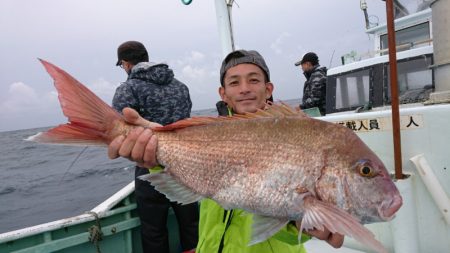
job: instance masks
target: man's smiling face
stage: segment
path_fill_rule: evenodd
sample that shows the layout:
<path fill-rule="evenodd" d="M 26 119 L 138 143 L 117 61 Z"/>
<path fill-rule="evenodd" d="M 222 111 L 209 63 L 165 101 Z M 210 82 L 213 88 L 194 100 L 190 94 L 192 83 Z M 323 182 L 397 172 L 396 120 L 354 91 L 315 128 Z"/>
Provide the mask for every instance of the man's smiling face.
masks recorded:
<path fill-rule="evenodd" d="M 264 109 L 266 101 L 272 94 L 273 90 L 273 85 L 271 82 L 267 82 L 263 70 L 256 65 L 248 63 L 244 63 L 235 66 L 228 69 L 224 77 L 224 86 L 219 88 L 219 93 L 223 101 L 227 103 L 229 107 L 233 109 L 235 113 L 242 114 L 248 112 L 255 112 L 259 109 Z"/>

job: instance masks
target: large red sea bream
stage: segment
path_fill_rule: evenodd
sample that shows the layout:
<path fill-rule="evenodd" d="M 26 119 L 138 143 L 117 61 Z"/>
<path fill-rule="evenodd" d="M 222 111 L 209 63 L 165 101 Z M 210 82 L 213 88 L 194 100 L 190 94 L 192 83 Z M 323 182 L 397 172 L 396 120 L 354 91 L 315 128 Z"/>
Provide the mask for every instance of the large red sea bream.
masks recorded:
<path fill-rule="evenodd" d="M 158 138 L 157 161 L 166 168 L 162 173 L 150 174 L 145 178 L 170 199 L 183 203 L 190 203 L 205 198 L 211 198 L 227 209 L 239 208 L 254 214 L 251 245 L 265 240 L 290 221 L 300 221 L 303 229 L 324 228 L 353 238 L 379 252 L 386 252 L 383 246 L 363 224 L 390 220 L 402 204 L 402 198 L 380 159 L 348 128 L 335 124 L 311 118 L 285 105 L 272 105 L 265 111 L 230 117 L 199 117 L 187 119 L 162 127 L 152 128 Z M 126 135 L 134 126 L 127 124 L 122 116 L 67 73 L 46 61 L 41 61 L 54 80 L 64 114 L 70 122 L 30 138 L 36 142 L 85 145 L 106 145 L 119 135 Z"/>

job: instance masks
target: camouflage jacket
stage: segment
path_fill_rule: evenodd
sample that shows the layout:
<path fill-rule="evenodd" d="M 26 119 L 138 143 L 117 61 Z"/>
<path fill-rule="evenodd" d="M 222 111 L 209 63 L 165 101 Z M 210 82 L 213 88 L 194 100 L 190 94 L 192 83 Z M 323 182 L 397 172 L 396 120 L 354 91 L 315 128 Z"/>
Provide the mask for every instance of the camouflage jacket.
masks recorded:
<path fill-rule="evenodd" d="M 174 72 L 165 64 L 154 64 L 146 62 L 141 62 L 132 68 L 127 80 L 118 87 L 113 98 L 112 104 L 115 109 L 120 112 L 126 107 L 130 107 L 138 111 L 141 116 L 150 121 L 165 125 L 169 124 L 182 119 L 190 117 L 192 105 L 188 88 L 186 85 L 174 78 Z"/>
<path fill-rule="evenodd" d="M 306 109 L 316 107 L 318 107 L 322 115 L 326 114 L 325 113 L 326 89 L 327 68 L 317 65 L 310 71 L 304 73 L 306 79 L 303 90 L 303 95 L 301 108 Z"/>

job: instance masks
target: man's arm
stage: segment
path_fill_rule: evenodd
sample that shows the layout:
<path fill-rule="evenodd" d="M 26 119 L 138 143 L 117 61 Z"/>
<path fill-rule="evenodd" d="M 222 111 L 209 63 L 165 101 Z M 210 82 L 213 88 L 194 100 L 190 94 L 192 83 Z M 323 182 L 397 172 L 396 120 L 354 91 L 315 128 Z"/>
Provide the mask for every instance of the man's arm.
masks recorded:
<path fill-rule="evenodd" d="M 314 74 L 310 77 L 311 79 L 311 96 L 307 98 L 304 102 L 300 107 L 303 108 L 321 107 L 326 95 L 326 76 L 321 73 L 312 73 Z"/>
<path fill-rule="evenodd" d="M 123 83 L 118 87 L 117 88 L 113 97 L 112 104 L 113 108 L 119 112 L 122 112 L 124 108 L 129 107 L 134 109 L 138 107 L 138 102 L 131 87 L 127 83 Z"/>

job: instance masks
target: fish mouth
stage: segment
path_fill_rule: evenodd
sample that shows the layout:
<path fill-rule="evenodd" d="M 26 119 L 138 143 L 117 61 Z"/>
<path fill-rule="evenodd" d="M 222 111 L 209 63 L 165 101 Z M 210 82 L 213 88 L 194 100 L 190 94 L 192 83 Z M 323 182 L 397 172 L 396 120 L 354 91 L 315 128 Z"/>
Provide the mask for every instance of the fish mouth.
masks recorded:
<path fill-rule="evenodd" d="M 402 199 L 400 195 L 395 195 L 392 199 L 383 201 L 381 205 L 378 210 L 378 211 L 380 218 L 386 221 L 392 220 L 394 218 L 394 214 L 399 210 L 402 205 Z"/>

